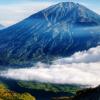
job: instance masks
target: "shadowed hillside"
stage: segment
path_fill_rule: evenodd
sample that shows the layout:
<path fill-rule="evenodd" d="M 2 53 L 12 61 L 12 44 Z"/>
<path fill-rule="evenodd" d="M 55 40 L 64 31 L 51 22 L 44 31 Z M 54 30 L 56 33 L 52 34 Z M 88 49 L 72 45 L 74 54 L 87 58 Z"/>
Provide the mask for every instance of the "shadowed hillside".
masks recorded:
<path fill-rule="evenodd" d="M 93 88 L 85 89 L 77 92 L 75 96 L 73 97 L 56 97 L 51 100 L 100 100 L 100 86 L 99 86 L 95 88 Z"/>

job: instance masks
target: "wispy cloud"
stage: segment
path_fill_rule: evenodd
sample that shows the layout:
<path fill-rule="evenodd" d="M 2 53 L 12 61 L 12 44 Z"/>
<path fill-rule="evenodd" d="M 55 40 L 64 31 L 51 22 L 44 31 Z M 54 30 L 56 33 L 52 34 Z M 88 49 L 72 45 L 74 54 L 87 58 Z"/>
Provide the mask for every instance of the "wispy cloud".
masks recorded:
<path fill-rule="evenodd" d="M 100 84 L 100 46 L 98 46 L 98 47 L 87 50 L 89 51 L 79 52 L 73 55 L 69 58 L 64 58 L 54 61 L 53 64 L 50 65 L 41 63 L 42 62 L 38 62 L 34 67 L 30 68 L 11 69 L 10 69 L 3 71 L 0 72 L 0 76 L 13 79 L 24 80 L 29 80 L 43 82 L 58 83 L 65 84 L 77 84 L 86 85 L 95 86 Z"/>
<path fill-rule="evenodd" d="M 22 4 L 16 5 L 18 4 L 4 5 L 0 5 L 0 16 L 1 14 L 0 19 L 0 23 L 6 26 L 9 26 L 14 24 L 22 20 L 35 13 L 41 10 L 46 8 L 52 4 L 47 2 L 45 3 L 40 3 L 34 2 L 36 3 L 28 3 Z"/>

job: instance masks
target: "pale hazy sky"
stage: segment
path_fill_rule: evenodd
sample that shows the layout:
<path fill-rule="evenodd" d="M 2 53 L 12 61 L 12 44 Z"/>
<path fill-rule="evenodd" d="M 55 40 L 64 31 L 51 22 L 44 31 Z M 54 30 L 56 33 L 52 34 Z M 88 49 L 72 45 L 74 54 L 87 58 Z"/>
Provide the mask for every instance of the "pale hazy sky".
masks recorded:
<path fill-rule="evenodd" d="M 3 26 L 8 26 L 13 25 L 13 24 L 18 22 L 38 11 L 43 9 L 51 5 L 58 3 L 58 2 L 69 1 L 77 2 L 84 5 L 94 11 L 98 13 L 99 15 L 100 13 L 100 2 L 97 2 L 100 0 L 0 0 L 0 24 L 5 25 Z"/>

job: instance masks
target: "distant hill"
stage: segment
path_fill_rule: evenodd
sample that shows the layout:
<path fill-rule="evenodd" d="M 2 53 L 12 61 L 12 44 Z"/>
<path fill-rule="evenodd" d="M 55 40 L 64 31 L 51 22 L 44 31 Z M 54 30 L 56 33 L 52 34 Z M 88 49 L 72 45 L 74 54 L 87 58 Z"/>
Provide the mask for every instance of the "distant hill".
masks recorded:
<path fill-rule="evenodd" d="M 53 100 L 100 100 L 100 86 L 99 86 L 95 88 L 86 89 L 79 91 L 78 91 L 74 97 L 59 97 L 51 99 Z"/>
<path fill-rule="evenodd" d="M 71 2 L 63 2 L 52 6 L 37 13 L 32 15 L 24 20 L 12 26 L 1 31 L 0 32 L 0 64 L 7 64 L 11 63 L 13 64 L 17 63 L 19 64 L 20 62 L 23 63 L 34 61 L 43 61 L 48 59 L 51 60 L 58 57 L 64 57 L 69 56 L 78 51 L 86 50 L 92 47 L 99 45 L 100 41 L 100 15 L 99 15 L 85 7 L 79 4 Z"/>
<path fill-rule="evenodd" d="M 4 28 L 4 26 L 0 24 L 0 30 Z"/>

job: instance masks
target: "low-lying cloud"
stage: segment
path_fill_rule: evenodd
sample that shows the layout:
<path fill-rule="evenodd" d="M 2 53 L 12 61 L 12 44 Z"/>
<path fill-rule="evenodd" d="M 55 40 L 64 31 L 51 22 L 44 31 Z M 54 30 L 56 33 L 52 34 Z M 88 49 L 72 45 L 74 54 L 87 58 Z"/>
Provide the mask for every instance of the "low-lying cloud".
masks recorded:
<path fill-rule="evenodd" d="M 54 63 L 64 63 L 62 64 L 67 63 L 67 64 L 70 63 L 68 64 L 77 63 L 91 63 L 100 62 L 100 46 L 97 46 L 99 47 L 89 49 L 88 51 L 78 52 L 71 56 L 72 57 L 64 58 L 60 59 L 55 62 L 54 60 Z"/>
<path fill-rule="evenodd" d="M 41 82 L 59 83 L 62 84 L 73 84 L 88 85 L 95 86 L 100 84 L 100 46 L 97 46 L 99 47 L 88 49 L 90 50 L 76 53 L 70 57 L 68 58 L 64 58 L 54 61 L 53 64 L 50 65 L 39 62 L 33 67 L 29 68 L 11 69 L 10 69 L 3 71 L 0 72 L 0 76 L 13 79 L 22 80 L 36 81 Z"/>

